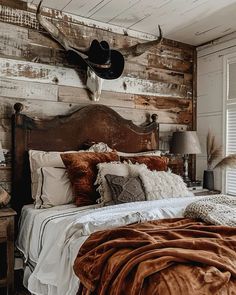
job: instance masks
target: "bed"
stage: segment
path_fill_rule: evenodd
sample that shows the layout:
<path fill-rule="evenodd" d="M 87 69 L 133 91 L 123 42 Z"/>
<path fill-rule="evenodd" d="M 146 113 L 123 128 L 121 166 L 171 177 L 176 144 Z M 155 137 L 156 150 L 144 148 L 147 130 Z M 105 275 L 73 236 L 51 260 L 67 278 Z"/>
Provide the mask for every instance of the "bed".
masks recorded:
<path fill-rule="evenodd" d="M 158 128 L 157 117 L 153 114 L 151 122 L 142 127 L 134 125 L 131 121 L 125 120 L 113 110 L 103 105 L 92 105 L 83 107 L 69 115 L 57 117 L 49 120 L 33 119 L 23 114 L 23 105 L 19 103 L 15 105 L 15 113 L 13 117 L 13 188 L 12 205 L 20 217 L 19 223 L 20 225 L 16 244 L 18 249 L 22 252 L 25 261 L 24 284 L 32 294 L 52 295 L 61 294 L 105 294 L 124 294 L 123 290 L 115 288 L 102 290 L 106 283 L 101 283 L 102 279 L 95 282 L 99 285 L 94 285 L 93 277 L 88 277 L 94 272 L 102 273 L 100 268 L 94 269 L 89 254 L 99 252 L 96 246 L 96 240 L 103 240 L 103 235 L 112 234 L 117 234 L 116 229 L 121 230 L 122 236 L 114 243 L 118 243 L 122 238 L 121 249 L 124 244 L 124 232 L 128 231 L 142 234 L 143 224 L 149 226 L 155 226 L 162 229 L 162 224 L 154 224 L 159 220 L 173 220 L 172 231 L 183 229 L 182 222 L 188 228 L 197 226 L 198 234 L 204 227 L 203 223 L 196 223 L 186 224 L 186 219 L 182 220 L 186 206 L 197 200 L 201 201 L 204 197 L 183 196 L 183 197 L 123 203 L 114 205 L 106 206 L 98 202 L 78 207 L 73 203 L 46 208 L 35 209 L 33 204 L 31 187 L 32 177 L 30 171 L 29 150 L 54 151 L 77 151 L 86 147 L 92 143 L 102 142 L 106 144 L 112 149 L 128 153 L 134 153 L 158 150 Z M 219 289 L 215 282 L 225 283 L 230 269 L 225 269 L 226 276 L 221 276 L 221 281 L 215 274 L 214 286 Z M 141 289 L 127 294 L 153 294 L 153 291 L 141 293 Z M 170 291 L 162 294 L 184 294 Z M 83 278 L 83 284 L 81 284 L 78 277 Z M 149 282 L 148 287 L 157 285 Z M 234 232 L 230 231 L 230 235 L 234 237 Z M 202 294 L 208 294 L 204 289 Z M 112 273 L 108 266 L 108 273 Z M 203 231 L 203 236 L 208 234 Z M 200 267 L 199 272 L 204 272 Z M 132 226 L 141 227 L 137 229 Z M 86 270 L 87 266 L 91 271 Z M 94 248 L 89 248 L 92 244 Z M 231 257 L 233 262 L 235 257 Z M 231 284 L 229 288 L 233 288 Z"/>

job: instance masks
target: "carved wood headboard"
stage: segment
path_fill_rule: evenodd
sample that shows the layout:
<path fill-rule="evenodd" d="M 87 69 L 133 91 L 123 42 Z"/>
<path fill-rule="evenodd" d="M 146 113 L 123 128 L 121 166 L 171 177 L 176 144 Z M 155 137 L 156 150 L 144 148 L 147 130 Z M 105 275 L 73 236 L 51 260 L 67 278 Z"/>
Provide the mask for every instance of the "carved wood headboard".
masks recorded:
<path fill-rule="evenodd" d="M 49 151 L 55 151 L 78 150 L 83 147 L 85 142 L 106 142 L 110 147 L 120 151 L 129 152 L 138 152 L 158 149 L 158 126 L 156 114 L 152 116 L 152 122 L 143 127 L 137 126 L 130 121 L 123 118 L 117 113 L 109 107 L 102 105 L 90 105 L 79 109 L 71 114 L 64 116 L 57 116 L 51 120 L 39 119 L 34 119 L 22 114 L 23 106 L 20 102 L 14 105 L 15 113 L 12 118 L 13 150 L 13 168 L 12 191 L 12 206 L 19 214 L 23 205 L 32 203 L 31 195 L 30 174 L 28 151 L 31 149 Z"/>

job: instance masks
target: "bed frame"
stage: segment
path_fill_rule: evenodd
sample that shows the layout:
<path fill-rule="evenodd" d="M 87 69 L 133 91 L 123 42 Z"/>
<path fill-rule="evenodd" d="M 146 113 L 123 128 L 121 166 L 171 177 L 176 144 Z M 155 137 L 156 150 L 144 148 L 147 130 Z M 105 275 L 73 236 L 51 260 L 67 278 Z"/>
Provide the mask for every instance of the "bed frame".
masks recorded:
<path fill-rule="evenodd" d="M 24 106 L 20 103 L 14 104 L 15 113 L 12 118 L 13 152 L 12 206 L 17 212 L 19 217 L 23 205 L 32 203 L 31 192 L 31 184 L 28 151 L 31 149 L 49 151 L 55 151 L 78 150 L 82 148 L 87 144 L 95 142 L 106 142 L 110 147 L 123 152 L 139 152 L 158 149 L 159 135 L 159 126 L 157 122 L 157 115 L 151 115 L 152 122 L 141 127 L 134 124 L 129 120 L 124 119 L 117 113 L 109 107 L 102 105 L 90 105 L 83 107 L 68 115 L 62 116 L 57 116 L 50 120 L 30 118 L 22 113 Z"/>

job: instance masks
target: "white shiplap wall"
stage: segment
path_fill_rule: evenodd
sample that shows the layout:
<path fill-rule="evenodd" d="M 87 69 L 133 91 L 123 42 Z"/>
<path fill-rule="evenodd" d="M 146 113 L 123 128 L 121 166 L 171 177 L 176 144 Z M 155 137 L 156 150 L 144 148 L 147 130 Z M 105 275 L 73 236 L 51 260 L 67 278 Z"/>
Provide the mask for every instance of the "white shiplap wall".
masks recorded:
<path fill-rule="evenodd" d="M 235 33 L 218 40 L 209 45 L 198 48 L 198 71 L 197 82 L 198 86 L 197 111 L 197 128 L 202 148 L 202 154 L 197 156 L 197 178 L 202 179 L 204 169 L 206 169 L 206 136 L 209 129 L 211 130 L 216 137 L 218 142 L 223 145 L 223 84 L 224 79 L 223 77 L 224 57 L 229 54 L 236 53 L 236 35 Z M 222 183 L 221 174 L 219 171 L 215 171 L 215 189 L 221 189 Z"/>

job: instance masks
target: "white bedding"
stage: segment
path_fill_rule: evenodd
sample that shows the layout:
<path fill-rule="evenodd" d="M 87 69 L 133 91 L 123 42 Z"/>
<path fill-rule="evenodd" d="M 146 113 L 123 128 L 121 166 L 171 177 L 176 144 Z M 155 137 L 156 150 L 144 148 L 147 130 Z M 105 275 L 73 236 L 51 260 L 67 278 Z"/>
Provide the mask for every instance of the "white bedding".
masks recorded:
<path fill-rule="evenodd" d="M 188 204 L 204 197 L 186 197 L 184 198 L 175 198 L 152 201 L 139 202 L 116 205 L 99 208 L 99 205 L 78 208 L 73 205 L 67 205 L 55 207 L 48 209 L 35 209 L 31 206 L 25 206 L 22 212 L 21 224 L 19 237 L 17 243 L 18 248 L 24 253 L 25 258 L 37 264 L 28 281 L 28 289 L 32 294 L 43 295 L 72 295 L 77 293 L 79 283 L 78 279 L 73 272 L 73 262 L 81 246 L 91 233 L 96 231 L 147 220 L 151 220 L 167 218 L 183 217 L 184 210 Z"/>

